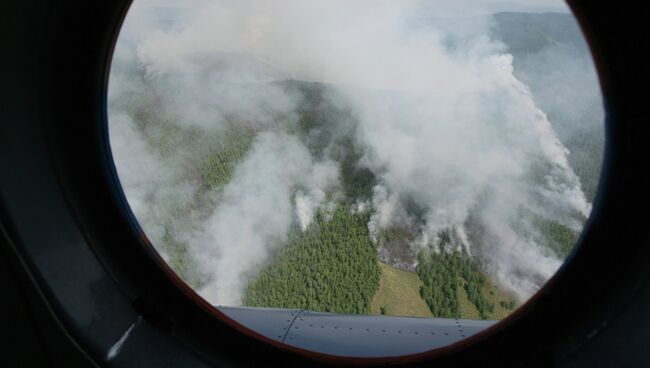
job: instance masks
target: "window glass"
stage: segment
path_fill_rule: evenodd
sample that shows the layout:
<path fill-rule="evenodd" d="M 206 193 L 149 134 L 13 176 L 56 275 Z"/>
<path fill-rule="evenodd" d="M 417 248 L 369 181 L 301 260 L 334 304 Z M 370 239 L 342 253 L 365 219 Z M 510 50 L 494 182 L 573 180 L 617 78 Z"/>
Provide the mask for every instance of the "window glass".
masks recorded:
<path fill-rule="evenodd" d="M 602 99 L 594 66 L 582 33 L 566 5 L 558 1 L 460 1 L 332 0 L 158 1 L 136 0 L 127 16 L 115 50 L 109 85 L 109 124 L 111 148 L 121 184 L 133 214 L 159 254 L 183 280 L 214 306 L 291 308 L 340 313 L 499 320 L 505 317 L 540 289 L 569 256 L 591 211 L 600 173 L 604 139 Z"/>

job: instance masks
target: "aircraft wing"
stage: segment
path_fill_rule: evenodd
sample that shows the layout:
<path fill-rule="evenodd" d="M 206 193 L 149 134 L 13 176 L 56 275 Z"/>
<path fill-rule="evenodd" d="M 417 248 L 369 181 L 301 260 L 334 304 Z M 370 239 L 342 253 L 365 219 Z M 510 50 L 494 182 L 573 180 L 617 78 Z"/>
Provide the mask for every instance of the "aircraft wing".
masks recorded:
<path fill-rule="evenodd" d="M 250 308 L 231 307 L 218 307 L 218 309 L 229 317 L 270 339 L 295 347 L 331 355 L 363 358 L 400 356 L 419 353 L 449 345 L 479 332 L 493 325 L 499 321 L 433 318 L 355 315 L 317 312 L 295 309 Z"/>

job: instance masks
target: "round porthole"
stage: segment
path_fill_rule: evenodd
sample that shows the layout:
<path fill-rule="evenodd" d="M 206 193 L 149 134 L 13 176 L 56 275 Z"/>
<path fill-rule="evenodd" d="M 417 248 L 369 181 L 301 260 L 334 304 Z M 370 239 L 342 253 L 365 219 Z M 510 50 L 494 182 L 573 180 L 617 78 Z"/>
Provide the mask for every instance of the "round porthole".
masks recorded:
<path fill-rule="evenodd" d="M 582 33 L 568 7 L 558 0 L 547 13 L 534 6 L 507 13 L 508 7 L 464 5 L 433 6 L 427 2 L 311 2 L 281 1 L 136 3 L 127 15 L 114 54 L 109 83 L 108 116 L 111 149 L 126 198 L 144 233 L 171 270 L 200 296 L 230 318 L 269 339 L 305 350 L 350 357 L 402 356 L 445 347 L 484 330 L 509 315 L 541 289 L 570 256 L 589 217 L 597 189 L 604 148 L 604 108 L 595 68 Z"/>
<path fill-rule="evenodd" d="M 316 17 L 298 12 L 304 22 L 300 32 L 315 39 L 306 46 L 301 34 L 286 32 L 279 47 L 293 45 L 317 56 L 293 69 L 300 57 L 290 46 L 279 55 L 263 40 L 278 39 L 275 30 L 291 28 L 295 17 L 271 12 L 289 2 L 262 11 L 249 1 L 246 24 L 225 21 L 247 13 L 233 3 L 220 3 L 231 16 L 218 24 L 195 19 L 212 19 L 213 6 L 161 3 L 129 32 L 138 2 L 128 16 L 129 1 L 93 2 L 72 0 L 53 7 L 45 2 L 2 2 L 2 13 L 11 19 L 0 23 L 10 57 L 1 59 L 4 71 L 0 132 L 0 238 L 3 288 L 8 306 L 7 365 L 112 366 L 323 366 L 334 364 L 471 366 L 478 365 L 615 365 L 622 360 L 641 366 L 646 330 L 648 236 L 643 213 L 648 206 L 647 125 L 646 97 L 636 89 L 645 83 L 647 67 L 637 54 L 648 44 L 641 36 L 642 12 L 577 0 L 570 3 L 593 53 L 604 97 L 606 130 L 601 180 L 589 183 L 586 162 L 599 162 L 599 154 L 586 153 L 577 161 L 581 145 L 600 149 L 586 130 L 571 144 L 559 126 L 558 111 L 580 114 L 588 110 L 581 102 L 600 94 L 592 72 L 590 82 L 575 77 L 593 69 L 584 43 L 571 43 L 563 31 L 571 14 L 549 15 L 545 3 L 530 4 L 490 17 L 502 5 L 485 1 L 477 14 L 458 4 L 432 19 L 442 5 L 390 19 L 406 6 L 395 1 L 390 11 L 360 6 L 354 22 L 345 16 L 358 5 L 343 6 L 332 14 L 315 2 Z M 244 208 L 234 194 L 237 188 L 265 189 L 279 183 L 288 188 L 272 214 L 248 227 L 257 232 L 288 222 L 288 233 L 273 236 L 275 245 L 261 248 L 254 268 L 233 268 L 242 288 L 213 288 L 212 281 L 224 281 L 208 265 L 230 251 L 203 231 L 227 216 L 220 212 L 225 203 L 237 212 Z M 307 261 L 289 245 L 326 233 L 339 215 L 360 221 L 342 221 L 340 235 L 359 237 L 375 257 L 366 269 L 380 268 L 378 288 L 354 289 L 377 281 L 369 276 L 356 283 L 349 266 L 328 270 Z M 509 309 L 511 298 L 491 299 L 490 289 L 472 287 L 511 280 L 524 280 L 532 297 L 500 322 L 488 309 L 487 320 L 471 319 L 464 308 L 456 318 L 416 318 L 402 311 L 389 299 L 373 304 L 387 277 L 383 272 L 409 276 L 412 284 L 394 283 L 393 291 L 421 299 L 429 313 L 449 317 L 458 312 L 449 289 L 468 301 L 475 319 L 486 306 Z M 486 239 L 505 240 L 494 229 L 512 230 L 514 239 L 528 236 L 557 272 L 530 278 L 540 263 L 514 271 L 497 267 L 505 250 L 477 245 Z M 273 282 L 316 273 L 329 282 L 302 286 L 324 290 L 322 304 L 309 304 L 309 290 L 295 306 L 247 303 L 250 290 L 262 300 L 293 300 L 303 295 L 271 287 Z M 220 161 L 224 132 L 209 132 L 216 117 L 251 135 L 228 140 L 243 149 Z M 366 58 L 369 48 L 393 44 L 406 55 L 419 49 L 427 56 L 404 66 L 402 53 Z M 256 151 L 266 173 L 261 182 L 243 180 Z M 245 40 L 226 47 L 210 39 L 213 26 L 232 31 L 232 40 Z M 520 207 L 521 203 L 532 205 L 508 217 L 473 210 L 480 208 Z M 579 226 L 585 225 L 575 248 L 561 265 L 562 240 L 575 239 Z M 257 85 L 256 115 L 232 93 L 250 94 Z M 522 181 L 511 181 L 521 158 L 538 158 L 522 171 Z M 341 290 L 361 290 L 367 301 L 346 310 L 358 293 L 338 294 Z M 349 174 L 365 175 L 372 186 L 348 185 Z M 417 77 L 427 58 L 440 66 L 424 78 Z M 534 45 L 553 51 L 526 58 L 524 47 Z M 338 31 L 315 37 L 333 18 L 338 20 Z M 219 234 L 233 234 L 244 222 L 218 226 Z M 223 290 L 240 294 L 241 304 L 217 297 Z M 435 94 L 428 83 L 441 77 L 435 70 L 447 71 Z M 204 86 L 222 87 L 230 83 L 217 100 Z M 456 205 L 436 212 L 429 199 Z M 345 266 L 352 256 L 334 252 L 333 258 Z M 438 119 L 428 126 L 415 124 L 433 113 Z M 458 199 L 472 199 L 465 217 Z M 340 64 L 335 54 L 358 56 Z M 479 165 L 499 156 L 503 165 Z M 368 86 L 363 80 L 374 73 L 381 76 Z M 430 181 L 439 191 L 418 191 Z M 207 72 L 184 74 L 183 65 Z M 278 94 L 269 94 L 265 84 L 276 84 Z M 447 117 L 475 130 L 449 125 Z M 230 167 L 229 175 L 219 176 L 218 166 Z M 485 187 L 467 186 L 483 176 Z M 536 132 L 519 129 L 531 120 Z M 290 170 L 279 174 L 269 162 Z M 492 169 L 512 169 L 499 177 Z M 395 260 L 405 254 L 404 270 Z M 20 344 L 30 333 L 34 344 Z M 420 137 L 431 137 L 429 146 L 419 142 Z M 473 116 L 486 117 L 479 128 Z M 573 122 L 597 122 L 572 116 Z M 541 229 L 558 237 L 540 237 Z M 453 279 L 440 287 L 432 281 Z M 415 154 L 429 159 L 408 161 Z M 289 267 L 308 271 L 297 275 Z M 331 144 L 341 138 L 350 144 Z"/>

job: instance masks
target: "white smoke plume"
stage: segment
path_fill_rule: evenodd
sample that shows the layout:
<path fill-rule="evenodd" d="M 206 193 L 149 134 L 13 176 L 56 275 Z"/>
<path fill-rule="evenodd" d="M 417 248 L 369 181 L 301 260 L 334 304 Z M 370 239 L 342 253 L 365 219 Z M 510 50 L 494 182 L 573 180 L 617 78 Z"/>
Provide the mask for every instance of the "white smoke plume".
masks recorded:
<path fill-rule="evenodd" d="M 470 35 L 452 47 L 447 43 L 449 33 L 419 24 L 413 19 L 456 12 L 457 3 L 416 1 L 362 0 L 304 1 L 298 0 L 170 1 L 164 6 L 154 6 L 143 0 L 135 1 L 120 38 L 111 80 L 111 141 L 120 178 L 133 210 L 154 243 L 163 237 L 160 218 L 151 215 L 165 198 L 156 197 L 160 186 L 170 182 L 182 182 L 185 172 L 170 173 L 168 166 L 185 163 L 192 150 L 201 150 L 206 136 L 228 130 L 235 116 L 256 138 L 225 188 L 199 193 L 200 184 L 188 179 L 183 197 L 190 203 L 203 195 L 207 202 L 179 223 L 173 236 L 186 245 L 201 280 L 198 291 L 213 304 L 240 305 L 245 284 L 294 223 L 305 231 L 317 210 L 336 199 L 340 165 L 327 157 L 317 157 L 294 135 L 276 132 L 278 126 L 289 132 L 299 118 L 297 108 L 304 97 L 281 87 L 279 81 L 296 80 L 326 83 L 338 87 L 334 101 L 339 101 L 356 116 L 352 142 L 364 152 L 358 166 L 369 169 L 378 179 L 370 202 L 359 200 L 359 211 L 372 210 L 369 228 L 376 241 L 379 231 L 396 226 L 411 228 L 417 236 L 410 246 L 423 249 L 434 244 L 441 230 L 455 228 L 462 247 L 479 256 L 500 283 L 523 298 L 530 296 L 554 273 L 563 261 L 537 244 L 534 236 L 515 225 L 524 210 L 578 229 L 575 213 L 587 217 L 591 208 L 567 159 L 568 151 L 556 137 L 548 118 L 537 106 L 527 86 L 514 76 L 512 58 L 503 44 L 488 37 L 489 24 L 475 23 Z M 129 67 L 143 71 L 146 81 L 168 90 L 156 100 L 162 110 L 169 112 L 171 124 L 200 133 L 189 149 L 175 149 L 158 162 L 148 156 L 141 141 L 149 128 L 127 130 L 120 96 L 130 90 Z M 147 171 L 132 170 L 129 160 L 147 160 Z M 481 227 L 479 244 L 470 244 L 470 227 Z M 166 13 L 183 14 L 166 24 Z M 151 177 L 152 188 L 141 186 Z M 542 171 L 541 178 L 530 179 Z"/>
<path fill-rule="evenodd" d="M 194 241 L 197 246 L 190 248 L 207 280 L 199 292 L 205 298 L 226 305 L 240 305 L 243 291 L 250 274 L 265 260 L 270 248 L 278 244 L 289 229 L 296 215 L 300 217 L 301 225 L 306 227 L 314 213 L 312 209 L 325 200 L 324 192 L 337 183 L 338 169 L 332 162 L 314 162 L 309 152 L 300 141 L 293 137 L 265 132 L 257 138 L 245 160 L 237 168 L 232 179 L 225 188 L 221 204 L 215 208 L 214 212 L 202 225 L 201 238 Z M 306 200 L 311 201 L 309 217 L 304 218 L 304 207 L 292 204 L 295 188 L 308 186 L 317 194 Z M 296 196 L 296 202 L 305 200 L 303 196 Z"/>
<path fill-rule="evenodd" d="M 154 244 L 161 245 L 165 234 L 165 226 L 174 222 L 178 222 L 174 215 L 178 208 L 189 202 L 194 195 L 196 189 L 193 182 L 179 179 L 176 174 L 178 161 L 172 160 L 161 160 L 145 143 L 135 128 L 131 117 L 123 114 L 111 114 L 111 147 L 121 183 L 126 193 L 129 205 L 146 232 L 146 234 Z M 160 245 L 157 249 L 165 260 L 170 260 L 168 250 Z"/>

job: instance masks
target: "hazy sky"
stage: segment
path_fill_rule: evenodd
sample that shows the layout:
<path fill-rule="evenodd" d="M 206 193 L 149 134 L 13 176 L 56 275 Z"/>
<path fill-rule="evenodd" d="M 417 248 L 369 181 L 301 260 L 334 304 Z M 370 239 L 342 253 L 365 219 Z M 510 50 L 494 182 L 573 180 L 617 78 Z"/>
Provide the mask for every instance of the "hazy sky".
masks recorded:
<path fill-rule="evenodd" d="M 445 16 L 466 16 L 493 13 L 506 11 L 523 12 L 560 12 L 567 13 L 571 11 L 563 0 L 487 0 L 430 0 L 428 5 L 432 15 Z"/>
<path fill-rule="evenodd" d="M 518 12 L 556 12 L 569 13 L 570 11 L 564 0 L 427 0 L 394 0 L 406 3 L 411 2 L 420 2 L 424 4 L 421 13 L 412 16 L 446 16 L 450 17 L 480 15 L 507 11 Z M 169 7 L 178 8 L 200 8 L 202 4 L 209 3 L 209 0 L 135 0 L 134 3 L 138 5 L 151 6 L 163 8 Z M 171 15 L 168 11 L 163 11 L 167 17 Z"/>

